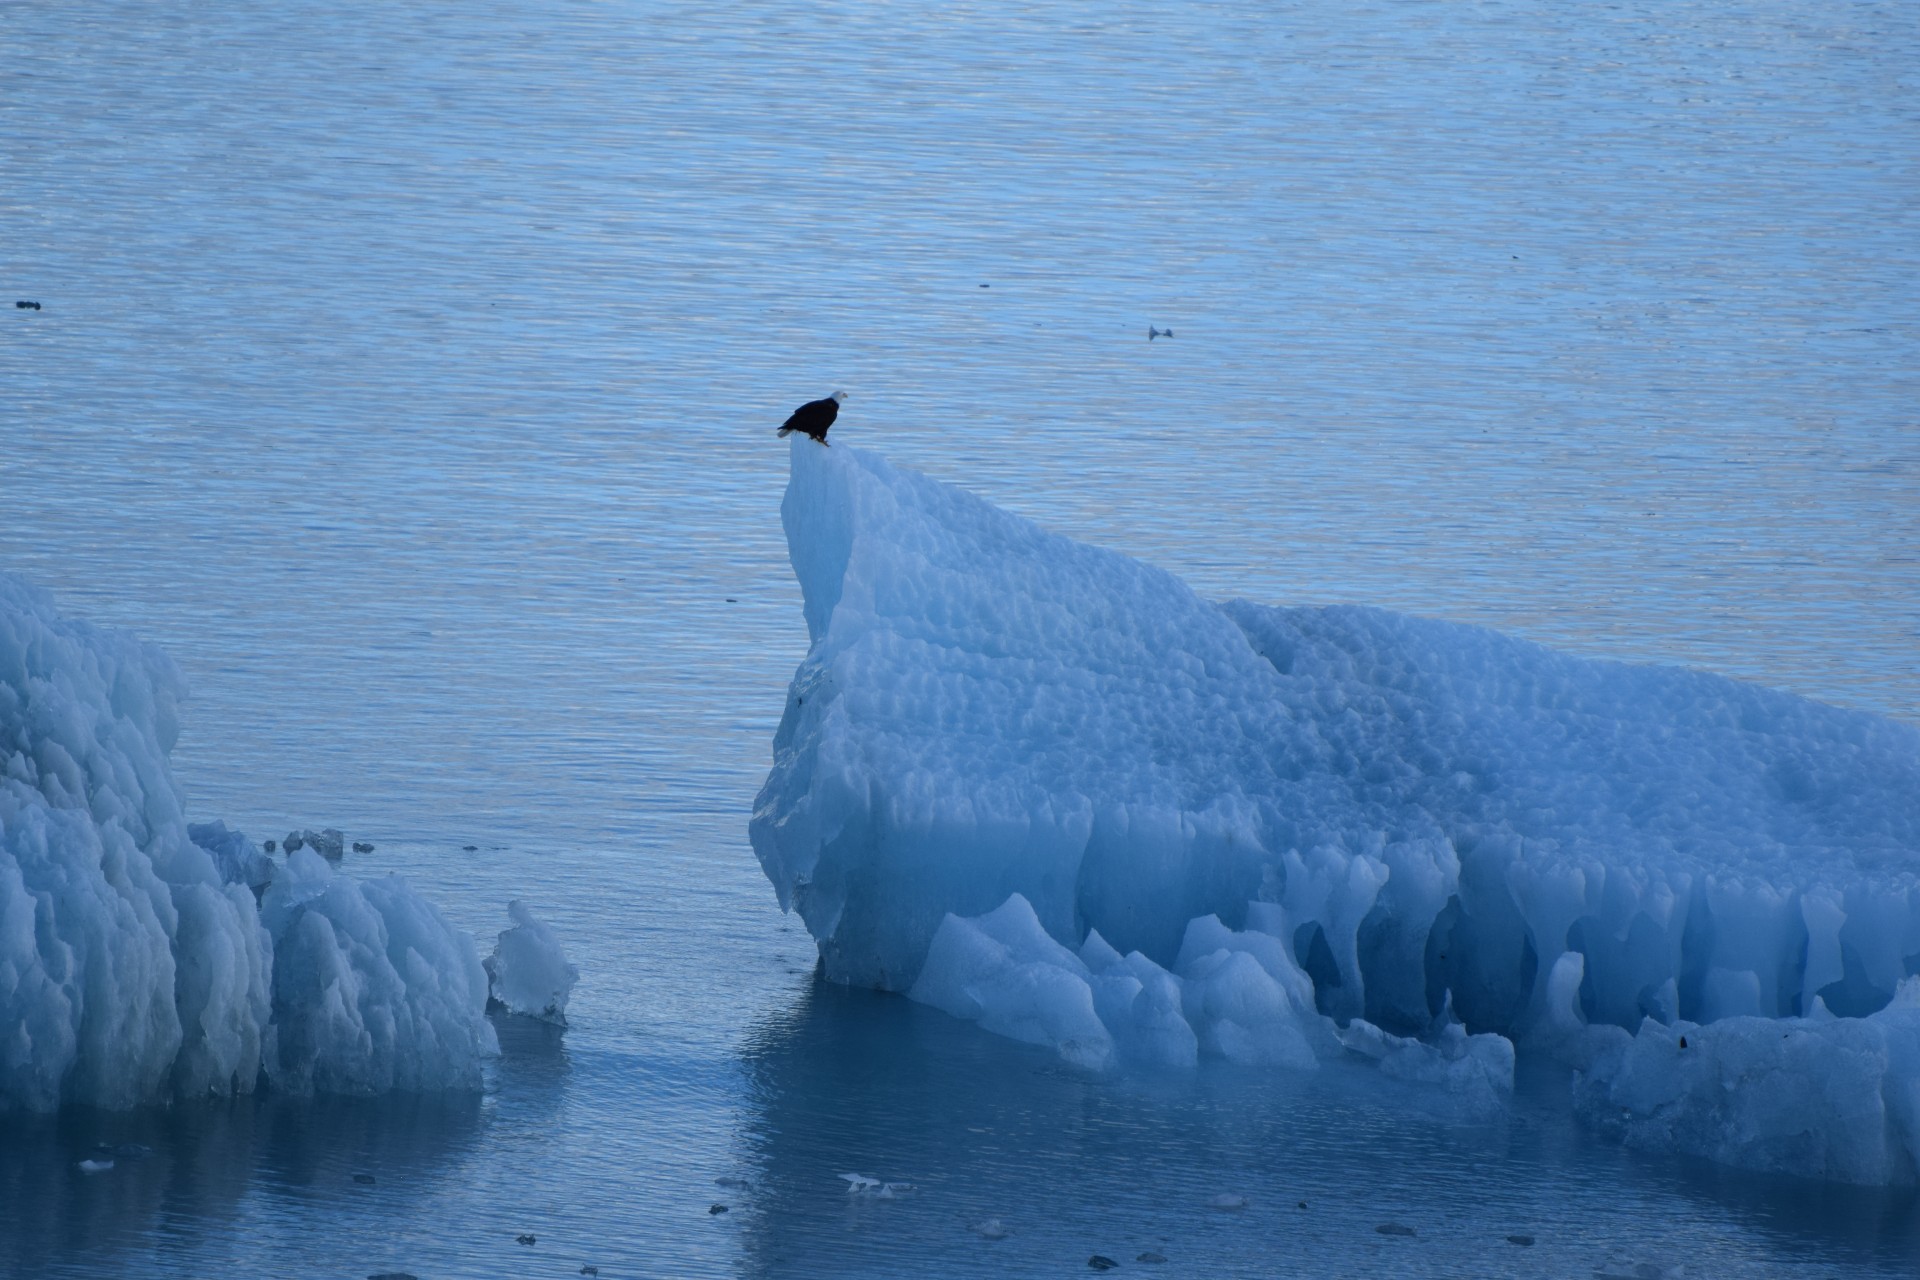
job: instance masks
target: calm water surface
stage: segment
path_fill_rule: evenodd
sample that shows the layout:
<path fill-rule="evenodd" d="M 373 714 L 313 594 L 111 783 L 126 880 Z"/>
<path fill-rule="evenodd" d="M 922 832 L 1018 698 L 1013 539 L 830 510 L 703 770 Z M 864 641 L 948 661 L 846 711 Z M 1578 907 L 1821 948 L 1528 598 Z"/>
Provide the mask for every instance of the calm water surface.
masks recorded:
<path fill-rule="evenodd" d="M 26 1275 L 578 1275 L 1066 1274 L 1154 1249 L 1170 1275 L 1910 1275 L 1920 1254 L 1912 1197 L 1823 1191 L 1619 1152 L 1567 1124 L 1558 1081 L 1528 1081 L 1510 1118 L 1476 1125 L 1367 1082 L 1211 1071 L 1171 1083 L 1092 1079 L 903 1001 L 816 985 L 805 932 L 777 913 L 744 831 L 804 631 L 777 521 L 786 452 L 770 431 L 799 400 L 849 390 L 840 436 L 1183 574 L 1205 593 L 1288 603 L 1356 602 L 1492 625 L 1582 653 L 1688 664 L 1920 720 L 1920 15 L 1902 3 L 902 5 L 27 3 L 0 5 L 0 288 L 44 310 L 0 312 L 0 566 L 50 587 L 68 611 L 163 643 L 195 692 L 174 764 L 193 812 L 265 837 L 328 823 L 379 846 L 360 872 L 402 871 L 488 942 L 519 895 L 559 929 L 583 975 L 566 1034 L 507 1024 L 487 1093 L 474 1098 L 304 1102 L 267 1098 L 130 1116 L 73 1115 L 0 1127 L 0 1263 Z M 153 1148 L 94 1180 L 71 1163 L 101 1139 Z M 840 1172 L 916 1182 L 909 1199 L 850 1201 Z"/>

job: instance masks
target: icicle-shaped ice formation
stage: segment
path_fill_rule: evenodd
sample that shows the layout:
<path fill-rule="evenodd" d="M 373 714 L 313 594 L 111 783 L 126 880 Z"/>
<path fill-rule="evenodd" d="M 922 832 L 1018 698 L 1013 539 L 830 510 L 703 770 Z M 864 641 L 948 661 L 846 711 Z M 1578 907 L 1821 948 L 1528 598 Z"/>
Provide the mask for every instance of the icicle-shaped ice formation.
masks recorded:
<path fill-rule="evenodd" d="M 855 448 L 796 441 L 783 516 L 812 644 L 792 687 L 750 833 L 783 905 L 801 912 L 833 978 L 903 990 L 1085 1061 L 1182 1058 L 1176 1011 L 1201 1052 L 1286 1058 L 1287 1029 L 1387 1062 L 1401 1039 L 1418 1039 L 1448 1062 L 1449 1026 L 1557 1047 L 1585 1063 L 1584 1097 L 1628 1079 L 1633 1055 L 1599 1048 L 1609 1029 L 1800 1018 L 1814 1037 L 1881 1011 L 1920 958 L 1920 730 L 1699 672 L 1577 659 L 1486 630 L 1358 608 L 1285 609 L 1203 602 L 1175 577 L 1115 553 L 1075 543 Z M 1741 1163 L 1833 1172 L 1762 1142 L 1695 1141 L 1688 1126 L 1648 1124 L 1634 1132 Z M 1211 997 L 1187 943 L 1196 920 L 1242 941 L 1223 962 L 1245 976 Z M 1896 1046 L 1880 1056 L 1886 1096 L 1914 1086 L 1920 1063 Z M 1127 1002 L 1111 995 L 1115 956 L 1141 987 Z M 1914 1146 L 1905 1155 L 1872 1181 L 1912 1178 Z M 1101 962 L 1076 954 L 1098 932 Z"/>
<path fill-rule="evenodd" d="M 159 649 L 60 617 L 44 594 L 0 573 L 0 1108 L 49 1109 L 68 1102 L 119 1108 L 169 1097 L 250 1091 L 262 1075 L 281 1088 L 355 1091 L 478 1086 L 480 1057 L 496 1046 L 483 1012 L 487 985 L 471 940 L 397 878 L 358 883 L 305 852 L 278 870 L 246 838 L 218 823 L 188 827 L 166 759 L 177 734 L 178 676 Z"/>

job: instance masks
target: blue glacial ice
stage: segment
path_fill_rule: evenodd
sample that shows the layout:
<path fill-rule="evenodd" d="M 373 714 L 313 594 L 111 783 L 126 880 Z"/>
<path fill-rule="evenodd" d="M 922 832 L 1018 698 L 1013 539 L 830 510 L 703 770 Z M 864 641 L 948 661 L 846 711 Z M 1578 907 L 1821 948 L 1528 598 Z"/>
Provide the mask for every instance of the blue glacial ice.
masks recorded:
<path fill-rule="evenodd" d="M 0 1109 L 49 1110 L 67 1103 L 119 1108 L 173 1098 L 251 1091 L 262 1079 L 282 1090 L 360 1092 L 478 1087 L 481 1059 L 498 1048 L 485 1014 L 486 979 L 472 940 L 398 877 L 357 881 L 306 849 L 278 865 L 222 823 L 188 825 L 167 758 L 178 732 L 179 677 L 164 653 L 129 636 L 63 618 L 43 593 L 0 573 Z"/>
<path fill-rule="evenodd" d="M 1515 1048 L 1571 1064 L 1581 1113 L 1633 1141 L 1738 1164 L 1862 1182 L 1914 1182 L 1920 1157 L 1920 985 L 1905 985 L 1920 965 L 1920 729 L 1704 673 L 1572 657 L 1488 630 L 1358 607 L 1288 608 L 1203 601 L 1176 577 L 1117 553 L 1076 543 L 856 448 L 796 440 L 782 515 L 809 633 L 749 832 L 782 906 L 800 912 L 833 979 L 897 990 L 1089 1067 L 1185 1064 L 1205 1055 L 1306 1069 L 1337 1056 L 1484 1099 L 1510 1084 Z M 1800 1082 L 1831 1067 L 1849 1082 L 1813 1096 Z"/>
<path fill-rule="evenodd" d="M 499 933 L 494 951 L 482 962 L 489 981 L 490 998 L 507 1011 L 565 1026 L 565 1008 L 579 976 L 577 967 L 567 960 L 556 934 L 519 899 L 507 904 L 512 926 Z"/>

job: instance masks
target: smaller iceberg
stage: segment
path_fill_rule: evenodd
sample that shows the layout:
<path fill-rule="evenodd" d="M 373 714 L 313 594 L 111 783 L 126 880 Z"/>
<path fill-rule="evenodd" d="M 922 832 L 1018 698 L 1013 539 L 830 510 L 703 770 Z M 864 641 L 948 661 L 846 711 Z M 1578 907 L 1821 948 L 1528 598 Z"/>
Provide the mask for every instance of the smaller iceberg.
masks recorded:
<path fill-rule="evenodd" d="M 0 573 L 0 1109 L 51 1110 L 70 1103 L 117 1109 L 176 1098 L 250 1092 L 263 1082 L 290 1092 L 479 1088 L 482 1059 L 498 1046 L 485 1014 L 486 980 L 474 943 L 399 877 L 355 880 L 304 848 L 279 866 L 224 823 L 189 824 L 167 759 L 178 733 L 179 675 L 163 652 L 134 638 L 61 617 L 45 594 Z"/>
<path fill-rule="evenodd" d="M 513 1013 L 537 1018 L 565 1026 L 565 1012 L 571 991 L 579 976 L 577 968 L 568 962 L 555 934 L 518 899 L 507 904 L 513 926 L 499 934 L 495 950 L 484 962 L 492 1002 Z"/>

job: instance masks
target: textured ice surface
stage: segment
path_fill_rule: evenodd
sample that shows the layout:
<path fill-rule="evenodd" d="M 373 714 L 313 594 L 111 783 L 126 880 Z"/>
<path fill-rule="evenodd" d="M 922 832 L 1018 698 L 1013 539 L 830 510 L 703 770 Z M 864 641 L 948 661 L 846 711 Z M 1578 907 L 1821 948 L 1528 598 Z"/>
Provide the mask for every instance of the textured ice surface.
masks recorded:
<path fill-rule="evenodd" d="M 120 1108 L 167 1097 L 250 1091 L 263 1075 L 279 1088 L 363 1091 L 479 1084 L 479 1058 L 495 1044 L 484 1015 L 485 980 L 472 944 L 398 878 L 355 883 L 304 852 L 278 871 L 245 837 L 219 823 L 188 825 L 166 759 L 177 734 L 178 676 L 163 653 L 134 639 L 59 617 L 45 594 L 0 574 L 0 1108 L 49 1109 L 68 1102 Z"/>
<path fill-rule="evenodd" d="M 564 1024 L 567 1002 L 578 977 L 578 969 L 567 961 L 556 935 L 517 899 L 507 904 L 513 926 L 499 934 L 494 952 L 484 961 L 492 998 L 510 1011 Z"/>
<path fill-rule="evenodd" d="M 897 989 L 1083 1062 L 1186 1060 L 1175 1009 L 1202 1054 L 1304 1064 L 1335 1039 L 1388 1071 L 1468 1087 L 1499 1080 L 1512 1050 L 1483 1048 L 1485 1033 L 1566 1052 L 1591 1066 L 1587 1091 L 1628 1078 L 1595 1048 L 1607 1028 L 1833 1014 L 1855 1023 L 1883 1008 L 1920 958 L 1920 730 L 1698 672 L 1574 658 L 1486 630 L 1361 608 L 1281 608 L 1203 602 L 1175 577 L 1116 553 L 1078 544 L 858 449 L 796 440 L 782 513 L 812 644 L 792 686 L 750 834 L 783 905 L 802 914 L 834 979 Z M 1778 1164 L 1877 1180 L 1862 1163 Z"/>

